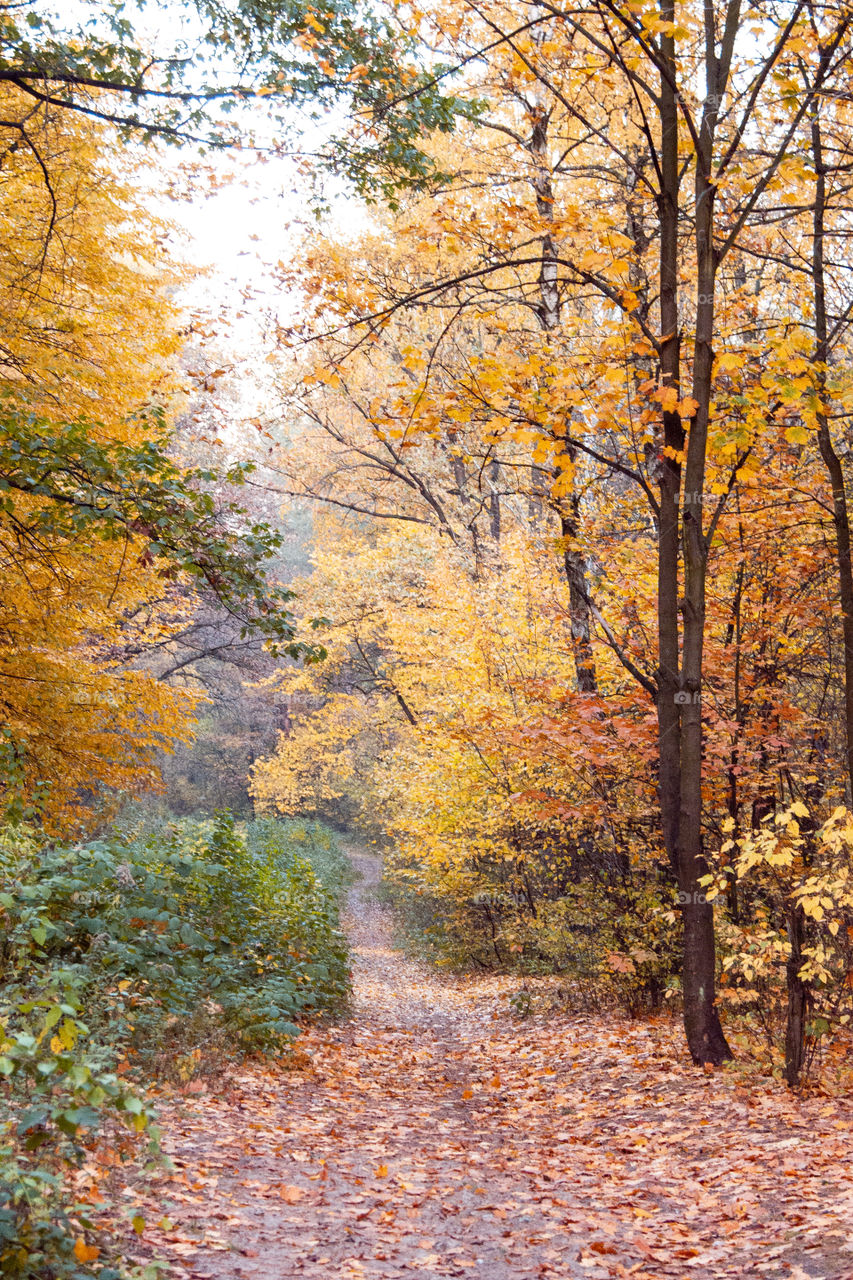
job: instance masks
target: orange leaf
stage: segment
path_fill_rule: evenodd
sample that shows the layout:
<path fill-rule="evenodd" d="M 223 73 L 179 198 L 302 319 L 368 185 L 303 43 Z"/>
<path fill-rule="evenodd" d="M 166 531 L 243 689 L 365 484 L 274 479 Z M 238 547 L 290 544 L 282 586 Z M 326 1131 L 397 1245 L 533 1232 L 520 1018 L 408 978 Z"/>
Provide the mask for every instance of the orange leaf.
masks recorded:
<path fill-rule="evenodd" d="M 100 1253 L 100 1248 L 88 1245 L 82 1237 L 76 1240 L 74 1246 L 73 1251 L 75 1256 L 80 1263 L 85 1263 L 93 1261 L 97 1259 Z"/>

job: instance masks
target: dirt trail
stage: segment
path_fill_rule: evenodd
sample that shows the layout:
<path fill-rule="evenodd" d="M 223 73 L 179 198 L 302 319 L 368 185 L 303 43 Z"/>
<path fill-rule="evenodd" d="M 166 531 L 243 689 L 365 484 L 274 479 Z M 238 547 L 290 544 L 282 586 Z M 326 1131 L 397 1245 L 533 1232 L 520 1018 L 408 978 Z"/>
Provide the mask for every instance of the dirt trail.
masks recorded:
<path fill-rule="evenodd" d="M 300 1044 L 297 1070 L 246 1070 L 218 1097 L 198 1097 L 168 1144 L 177 1172 L 161 1184 L 163 1210 L 178 1226 L 153 1240 L 175 1260 L 175 1275 L 212 1280 L 263 1280 L 478 1276 L 501 1280 L 547 1277 L 818 1277 L 853 1280 L 853 1147 L 849 1109 L 833 1098 L 797 1102 L 775 1085 L 747 1091 L 729 1073 L 705 1075 L 685 1064 L 677 1027 L 574 1017 L 517 1019 L 508 1008 L 505 980 L 462 980 L 441 975 L 394 950 L 390 914 L 376 902 L 377 860 L 355 848 L 351 856 L 364 877 L 352 890 L 346 924 L 354 950 L 354 1016 L 339 1027 L 309 1033 Z"/>

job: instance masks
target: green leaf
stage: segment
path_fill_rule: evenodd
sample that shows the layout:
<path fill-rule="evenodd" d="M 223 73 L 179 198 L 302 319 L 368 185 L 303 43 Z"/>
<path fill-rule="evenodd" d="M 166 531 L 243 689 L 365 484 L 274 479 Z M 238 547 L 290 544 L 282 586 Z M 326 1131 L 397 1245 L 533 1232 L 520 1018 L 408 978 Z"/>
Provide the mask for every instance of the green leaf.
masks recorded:
<path fill-rule="evenodd" d="M 63 1016 L 62 1006 L 56 1005 L 47 1013 L 44 1024 L 45 1030 L 49 1030 L 56 1025 Z"/>

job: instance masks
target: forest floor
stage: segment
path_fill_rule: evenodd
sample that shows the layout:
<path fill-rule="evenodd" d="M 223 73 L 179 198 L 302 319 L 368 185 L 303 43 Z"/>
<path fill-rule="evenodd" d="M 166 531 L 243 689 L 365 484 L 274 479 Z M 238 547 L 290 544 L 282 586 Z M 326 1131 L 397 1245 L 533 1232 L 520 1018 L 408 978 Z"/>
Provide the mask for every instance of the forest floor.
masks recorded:
<path fill-rule="evenodd" d="M 444 975 L 394 949 L 392 914 L 377 902 L 378 860 L 355 848 L 352 858 L 363 877 L 351 892 L 346 924 L 355 956 L 353 1015 L 337 1026 L 314 1029 L 301 1038 L 291 1063 L 246 1066 L 224 1083 L 184 1097 L 180 1108 L 164 1107 L 165 1145 L 175 1168 L 128 1192 L 129 1208 L 147 1218 L 135 1255 L 167 1258 L 175 1280 L 339 1280 L 481 1276 L 501 1280 L 547 1277 L 773 1277 L 853 1280 L 853 1116 L 844 1098 L 793 1098 L 774 1080 L 744 1082 L 736 1070 L 704 1074 L 689 1065 L 673 1021 L 640 1022 L 560 1014 L 519 1019 L 507 1002 L 507 980 Z"/>

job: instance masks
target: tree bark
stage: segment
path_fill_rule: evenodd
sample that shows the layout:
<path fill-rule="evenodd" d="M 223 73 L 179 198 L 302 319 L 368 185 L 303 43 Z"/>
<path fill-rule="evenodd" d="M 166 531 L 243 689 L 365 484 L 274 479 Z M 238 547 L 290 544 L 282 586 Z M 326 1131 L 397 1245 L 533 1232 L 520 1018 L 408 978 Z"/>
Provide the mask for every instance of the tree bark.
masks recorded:
<path fill-rule="evenodd" d="M 490 463 L 488 474 L 491 491 L 489 499 L 489 521 L 490 533 L 496 552 L 499 552 L 502 528 L 500 493 L 498 488 L 500 481 L 500 466 L 496 459 Z"/>
<path fill-rule="evenodd" d="M 678 577 L 679 555 L 679 509 L 681 478 L 680 454 L 685 442 L 679 411 L 665 405 L 662 416 L 662 437 L 660 449 L 660 515 L 658 527 L 658 681 L 659 800 L 664 844 L 674 872 L 678 875 L 678 836 L 680 801 L 680 733 Z M 660 374 L 662 386 L 680 395 L 680 342 L 678 308 L 678 224 L 679 174 L 677 106 L 674 85 L 674 51 L 671 39 L 662 43 L 668 55 L 673 80 L 661 72 L 660 124 L 661 128 L 661 188 L 658 199 L 660 231 Z"/>
<path fill-rule="evenodd" d="M 800 976 L 803 960 L 803 944 L 805 937 L 805 916 L 801 907 L 795 906 L 790 909 L 787 922 L 787 930 L 790 952 L 786 965 L 787 992 L 788 996 L 785 1047 L 785 1077 L 789 1087 L 796 1088 L 801 1080 L 805 1048 L 806 1022 L 809 994 L 807 985 Z"/>
<path fill-rule="evenodd" d="M 709 179 L 720 90 L 713 13 L 706 10 L 706 96 L 695 163 L 696 331 L 693 349 L 692 413 L 684 472 L 685 498 L 681 546 L 684 570 L 681 671 L 678 679 L 678 516 L 680 475 L 666 465 L 661 485 L 660 640 L 659 732 L 661 748 L 661 802 L 665 833 L 679 884 L 684 928 L 683 1000 L 685 1032 L 693 1062 L 717 1065 L 732 1056 L 721 1027 L 715 1001 L 716 961 L 713 909 L 699 883 L 707 871 L 702 838 L 702 716 L 701 699 L 708 544 L 703 527 L 703 494 L 712 381 L 716 261 L 713 240 L 715 188 Z M 682 450 L 685 436 L 677 406 L 680 398 L 680 363 L 677 294 L 679 184 L 678 119 L 675 46 L 671 35 L 661 37 L 661 266 L 662 384 L 673 393 L 664 414 L 664 437 L 670 450 Z M 675 22 L 674 0 L 666 0 L 660 11 L 664 21 Z M 679 700 L 671 710 L 670 695 Z"/>
<path fill-rule="evenodd" d="M 845 758 L 849 802 L 853 802 L 853 568 L 851 564 L 851 539 L 849 515 L 843 466 L 833 444 L 828 417 L 826 368 L 829 355 L 825 284 L 824 248 L 826 204 L 826 181 L 819 107 L 815 107 L 811 127 L 811 144 L 816 176 L 813 228 L 812 270 L 815 324 L 815 340 L 814 361 L 819 404 L 817 419 L 819 448 L 829 476 L 832 490 L 838 588 L 842 617 L 845 707 Z"/>
<path fill-rule="evenodd" d="M 559 519 L 564 568 L 569 591 L 569 605 L 572 648 L 578 691 L 595 695 L 598 690 L 592 638 L 593 622 L 587 579 L 586 558 L 576 545 L 580 526 L 580 505 L 576 492 L 550 502 Z M 549 112 L 538 104 L 531 113 L 532 127 L 528 149 L 533 160 L 533 183 L 539 216 L 548 223 L 553 219 L 554 199 L 548 151 Z M 557 247 L 552 236 L 546 233 L 541 240 L 541 265 L 539 279 L 539 304 L 536 309 L 541 328 L 546 332 L 557 330 L 561 322 L 561 311 Z M 576 462 L 567 422 L 561 454 L 572 468 Z M 556 479 L 561 475 L 559 466 L 554 469 Z"/>

